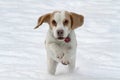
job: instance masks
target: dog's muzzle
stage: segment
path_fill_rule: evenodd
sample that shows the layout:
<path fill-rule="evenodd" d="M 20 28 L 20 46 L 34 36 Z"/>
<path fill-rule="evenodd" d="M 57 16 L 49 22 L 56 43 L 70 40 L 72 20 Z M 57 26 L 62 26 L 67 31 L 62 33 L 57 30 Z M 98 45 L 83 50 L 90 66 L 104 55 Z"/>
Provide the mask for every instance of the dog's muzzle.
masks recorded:
<path fill-rule="evenodd" d="M 64 36 L 64 30 L 60 29 L 62 30 L 57 30 L 57 34 L 58 38 L 56 39 L 63 40 L 64 39 L 63 34 Z"/>

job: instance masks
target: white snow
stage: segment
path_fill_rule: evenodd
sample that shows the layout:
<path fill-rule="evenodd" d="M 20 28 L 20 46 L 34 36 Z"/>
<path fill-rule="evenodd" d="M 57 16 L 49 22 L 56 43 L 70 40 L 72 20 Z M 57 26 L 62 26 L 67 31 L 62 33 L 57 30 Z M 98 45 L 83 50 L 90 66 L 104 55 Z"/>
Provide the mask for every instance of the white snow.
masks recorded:
<path fill-rule="evenodd" d="M 120 80 L 120 0 L 65 0 L 0 0 L 0 80 L 116 80 Z M 77 41 L 78 41 L 76 67 L 75 72 L 71 74 L 67 72 L 66 68 L 67 67 L 60 64 L 57 70 L 56 76 L 52 76 L 47 73 L 46 54 L 44 43 L 45 38 L 48 27 L 48 24 L 43 24 L 39 29 L 35 30 L 33 29 L 36 25 L 38 17 L 46 13 L 48 13 L 53 11 L 55 10 L 65 10 L 75 12 L 84 15 L 85 19 L 84 25 L 82 27 L 75 30 L 76 31 Z"/>

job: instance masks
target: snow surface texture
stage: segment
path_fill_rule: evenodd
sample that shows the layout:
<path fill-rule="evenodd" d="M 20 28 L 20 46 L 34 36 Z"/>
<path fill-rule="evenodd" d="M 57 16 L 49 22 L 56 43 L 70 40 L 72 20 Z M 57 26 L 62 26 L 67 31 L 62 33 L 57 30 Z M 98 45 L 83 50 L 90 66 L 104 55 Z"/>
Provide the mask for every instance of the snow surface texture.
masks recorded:
<path fill-rule="evenodd" d="M 0 0 L 0 80 L 116 80 L 120 80 L 120 0 L 65 0 Z M 78 43 L 77 52 L 76 68 L 74 73 L 71 74 L 67 72 L 66 67 L 67 69 L 67 67 L 60 64 L 57 70 L 56 76 L 52 76 L 47 73 L 46 54 L 44 43 L 45 38 L 48 27 L 48 24 L 43 24 L 39 29 L 35 30 L 33 29 L 36 25 L 38 17 L 46 13 L 48 13 L 53 11 L 55 10 L 65 10 L 75 12 L 84 15 L 85 19 L 85 23 L 82 27 L 75 30 Z"/>

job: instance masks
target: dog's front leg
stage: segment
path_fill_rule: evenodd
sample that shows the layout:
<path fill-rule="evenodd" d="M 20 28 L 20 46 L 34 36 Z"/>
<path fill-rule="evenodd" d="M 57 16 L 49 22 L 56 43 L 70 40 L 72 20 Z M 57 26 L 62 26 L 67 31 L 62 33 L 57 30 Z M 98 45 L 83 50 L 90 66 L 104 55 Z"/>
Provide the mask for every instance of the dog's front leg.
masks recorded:
<path fill-rule="evenodd" d="M 70 59 L 70 64 L 68 64 L 69 72 L 73 72 L 75 68 L 76 56 L 77 55 L 73 55 Z"/>
<path fill-rule="evenodd" d="M 50 51 L 53 53 L 49 55 L 53 55 L 50 57 L 52 57 L 56 60 L 58 60 L 62 59 L 64 55 L 63 51 L 58 44 L 54 43 L 49 43 L 48 46 L 50 50 Z"/>
<path fill-rule="evenodd" d="M 67 65 L 68 65 L 69 71 L 69 72 L 73 72 L 75 67 L 76 54 L 76 50 L 74 49 L 68 49 L 64 50 L 64 56 L 61 61 L 62 64 Z"/>
<path fill-rule="evenodd" d="M 48 69 L 48 72 L 53 75 L 55 74 L 58 62 L 62 60 L 60 59 L 62 59 L 64 55 L 61 49 L 58 45 L 54 43 L 51 43 L 46 45 L 47 53 Z"/>
<path fill-rule="evenodd" d="M 56 69 L 58 62 L 57 62 L 54 60 L 48 55 L 47 54 L 47 59 L 48 71 L 50 74 L 54 75 L 56 71 Z"/>

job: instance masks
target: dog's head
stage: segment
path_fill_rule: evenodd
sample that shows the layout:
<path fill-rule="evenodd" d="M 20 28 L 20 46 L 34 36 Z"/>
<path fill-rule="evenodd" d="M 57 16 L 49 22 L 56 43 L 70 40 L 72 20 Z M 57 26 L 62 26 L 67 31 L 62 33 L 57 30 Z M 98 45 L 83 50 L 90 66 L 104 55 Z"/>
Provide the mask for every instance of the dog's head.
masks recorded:
<path fill-rule="evenodd" d="M 83 24 L 84 20 L 84 17 L 83 16 L 72 12 L 62 11 L 54 11 L 56 12 L 46 14 L 42 16 L 38 19 L 38 23 L 36 27 L 35 28 L 35 29 L 38 28 L 41 24 L 45 22 L 49 24 L 50 26 L 51 31 L 52 29 L 53 35 L 56 39 L 62 40 L 68 36 L 71 31 L 72 30 L 73 30 L 79 27 Z"/>

